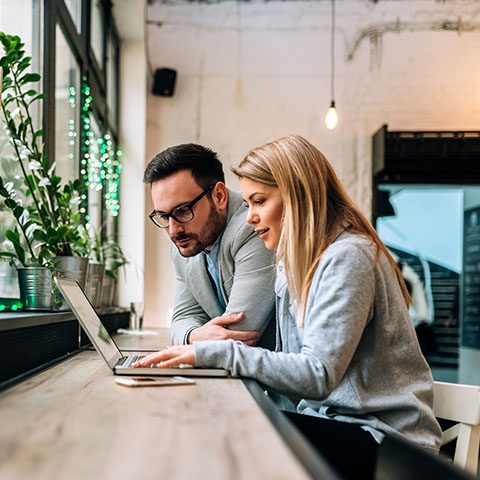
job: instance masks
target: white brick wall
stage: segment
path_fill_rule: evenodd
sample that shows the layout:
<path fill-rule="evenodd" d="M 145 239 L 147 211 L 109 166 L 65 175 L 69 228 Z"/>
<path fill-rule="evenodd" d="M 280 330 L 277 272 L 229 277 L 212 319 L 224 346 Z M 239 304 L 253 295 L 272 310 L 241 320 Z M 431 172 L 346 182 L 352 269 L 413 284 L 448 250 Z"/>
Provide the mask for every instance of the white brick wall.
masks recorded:
<path fill-rule="evenodd" d="M 323 151 L 333 164 L 350 193 L 366 214 L 370 214 L 371 168 L 371 134 L 385 122 L 392 129 L 480 129 L 480 4 L 473 0 L 441 2 L 437 1 L 392 0 L 375 3 L 365 0 L 336 1 L 336 67 L 335 90 L 340 123 L 336 130 L 328 131 L 322 122 L 330 101 L 329 71 L 330 1 L 302 1 L 195 4 L 181 2 L 171 5 L 155 4 L 149 11 L 149 18 L 163 22 L 161 27 L 150 25 L 150 54 L 154 67 L 171 67 L 179 71 L 174 98 L 147 96 L 147 161 L 160 150 L 173 144 L 195 141 L 215 149 L 223 160 L 230 185 L 238 185 L 229 170 L 250 148 L 273 138 L 294 132 L 304 135 Z M 172 269 L 167 255 L 168 241 L 146 224 L 146 318 L 148 322 L 166 326 L 173 296 Z M 351 61 L 347 58 L 360 34 L 367 28 L 375 34 L 360 42 Z M 438 29 L 445 22 L 455 25 L 460 21 L 461 32 Z M 381 33 L 395 22 L 399 25 L 400 32 Z M 149 199 L 145 210 L 151 211 Z"/>

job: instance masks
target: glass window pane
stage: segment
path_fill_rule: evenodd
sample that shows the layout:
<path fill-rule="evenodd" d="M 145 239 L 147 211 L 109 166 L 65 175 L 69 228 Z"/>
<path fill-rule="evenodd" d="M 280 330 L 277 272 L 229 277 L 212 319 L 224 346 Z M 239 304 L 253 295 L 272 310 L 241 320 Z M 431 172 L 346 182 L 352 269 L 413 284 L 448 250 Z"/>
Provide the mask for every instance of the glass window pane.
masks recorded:
<path fill-rule="evenodd" d="M 56 174 L 61 176 L 63 180 L 74 179 L 78 177 L 79 161 L 79 149 L 78 145 L 79 139 L 80 91 L 80 70 L 75 58 L 69 47 L 61 28 L 57 25 L 56 38 L 56 66 L 55 109 L 55 148 Z"/>
<path fill-rule="evenodd" d="M 64 0 L 67 8 L 74 23 L 76 27 L 77 32 L 80 33 L 81 31 L 81 0 Z"/>
<path fill-rule="evenodd" d="M 17 157 L 10 141 L 6 125 L 2 114 L 0 118 L 0 174 L 4 184 L 8 189 L 12 188 L 17 198 L 21 198 L 25 203 L 25 191 L 26 189 Z M 0 305 L 3 303 L 1 299 L 5 297 L 10 298 L 18 298 L 19 294 L 16 270 L 5 261 L 0 261 Z M 0 200 L 0 251 L 13 251 L 12 244 L 6 238 L 6 232 L 17 227 L 17 223 L 11 211 L 4 204 L 3 197 Z"/>
<path fill-rule="evenodd" d="M 31 52 L 32 48 L 33 32 L 32 23 L 34 20 L 33 16 L 34 0 L 18 0 L 14 1 L 8 0 L 0 0 L 0 30 L 11 35 L 18 35 L 25 44 L 26 51 Z"/>
<path fill-rule="evenodd" d="M 30 72 L 42 73 L 43 39 L 43 12 L 41 0 L 0 0 L 0 31 L 7 34 L 19 36 L 24 44 L 26 54 L 32 57 Z M 41 102 L 35 102 L 32 106 L 32 116 L 37 128 L 41 123 Z M 42 81 L 34 84 L 34 89 L 38 91 L 42 90 Z M 0 48 L 0 55 L 4 56 Z"/>
<path fill-rule="evenodd" d="M 111 36 L 109 39 L 108 45 L 107 84 L 107 103 L 109 110 L 109 122 L 112 127 L 115 127 L 117 119 L 117 73 L 118 75 L 117 66 L 117 58 L 115 44 Z"/>
<path fill-rule="evenodd" d="M 87 220 L 90 225 L 96 232 L 100 232 L 101 223 L 102 193 L 104 173 L 102 159 L 102 137 L 100 128 L 94 116 L 91 114 L 89 123 L 90 127 L 87 134 L 88 148 L 88 160 L 87 183 L 89 188 L 88 193 L 88 211 Z"/>
<path fill-rule="evenodd" d="M 41 72 L 41 60 L 42 40 L 40 27 L 42 20 L 42 2 L 38 0 L 0 0 L 0 31 L 13 35 L 18 35 L 24 44 L 27 55 L 32 57 L 32 66 L 28 71 Z M 0 174 L 5 184 L 11 184 L 18 198 L 25 200 L 25 188 L 19 164 L 11 144 L 4 120 L 3 115 L 0 115 Z M 16 270 L 6 262 L 0 260 L 0 308 L 4 308 L 2 298 L 18 298 L 19 294 Z M 0 203 L 0 250 L 8 250 L 10 246 L 6 239 L 5 232 L 15 226 L 16 222 L 10 210 L 5 207 L 2 199 Z M 39 129 L 41 114 L 41 102 L 34 102 L 31 109 L 32 118 L 35 125 L 35 129 Z M 38 91 L 42 89 L 41 83 L 36 83 L 31 87 Z M 3 56 L 3 51 L 0 46 L 0 56 Z"/>
<path fill-rule="evenodd" d="M 119 187 L 120 175 L 122 167 L 122 154 L 116 145 L 113 139 L 112 133 L 105 135 L 105 150 L 106 152 L 104 166 L 105 173 L 104 188 L 104 203 L 105 207 L 104 216 L 104 226 L 106 237 L 110 239 L 115 238 L 115 233 L 116 219 L 119 213 Z"/>
<path fill-rule="evenodd" d="M 380 217 L 377 221 L 377 232 L 396 258 L 407 286 L 411 292 L 410 318 L 415 328 L 420 346 L 432 370 L 434 379 L 438 381 L 469 383 L 479 368 L 466 361 L 462 361 L 461 350 L 472 346 L 468 343 L 472 338 L 480 342 L 478 333 L 478 320 L 480 281 L 480 255 L 478 245 L 479 234 L 480 186 L 443 185 L 382 184 L 377 189 L 377 210 Z M 466 332 L 474 333 L 470 338 L 466 338 Z"/>
<path fill-rule="evenodd" d="M 103 70 L 104 48 L 104 24 L 103 20 L 104 16 L 102 0 L 92 0 L 91 25 L 91 37 L 90 41 L 92 49 L 99 65 Z"/>

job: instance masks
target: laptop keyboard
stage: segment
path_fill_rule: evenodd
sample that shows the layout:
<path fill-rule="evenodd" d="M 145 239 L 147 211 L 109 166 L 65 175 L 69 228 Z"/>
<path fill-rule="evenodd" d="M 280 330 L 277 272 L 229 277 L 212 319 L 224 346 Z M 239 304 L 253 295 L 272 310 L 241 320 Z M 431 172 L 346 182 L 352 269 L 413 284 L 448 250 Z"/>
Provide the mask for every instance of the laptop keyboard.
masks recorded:
<path fill-rule="evenodd" d="M 122 368 L 127 368 L 131 367 L 131 365 L 142 358 L 144 358 L 144 355 L 131 355 L 122 358 L 119 363 L 118 366 Z M 155 368 L 157 364 L 153 364 L 142 368 Z"/>

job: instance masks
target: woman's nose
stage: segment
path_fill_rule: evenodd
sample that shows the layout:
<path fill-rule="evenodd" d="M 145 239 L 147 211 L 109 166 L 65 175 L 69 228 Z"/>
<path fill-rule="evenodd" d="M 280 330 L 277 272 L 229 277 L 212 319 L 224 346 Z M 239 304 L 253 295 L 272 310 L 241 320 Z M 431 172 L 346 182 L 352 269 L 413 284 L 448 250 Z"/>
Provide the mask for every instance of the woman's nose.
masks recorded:
<path fill-rule="evenodd" d="M 246 222 L 249 224 L 253 224 L 258 223 L 258 215 L 250 208 L 248 208 L 247 216 L 246 218 Z"/>

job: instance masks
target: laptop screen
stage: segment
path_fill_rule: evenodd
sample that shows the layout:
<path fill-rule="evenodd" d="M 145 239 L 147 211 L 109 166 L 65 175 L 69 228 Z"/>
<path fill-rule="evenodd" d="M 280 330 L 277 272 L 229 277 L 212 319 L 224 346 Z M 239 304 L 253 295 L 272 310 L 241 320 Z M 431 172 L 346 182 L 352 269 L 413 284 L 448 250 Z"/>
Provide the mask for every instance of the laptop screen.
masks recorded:
<path fill-rule="evenodd" d="M 87 334 L 90 340 L 96 349 L 104 358 L 112 370 L 122 355 L 103 325 L 91 304 L 77 282 L 61 278 L 55 278 L 55 281 L 72 309 L 79 322 Z"/>

